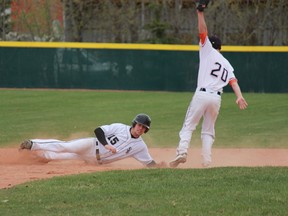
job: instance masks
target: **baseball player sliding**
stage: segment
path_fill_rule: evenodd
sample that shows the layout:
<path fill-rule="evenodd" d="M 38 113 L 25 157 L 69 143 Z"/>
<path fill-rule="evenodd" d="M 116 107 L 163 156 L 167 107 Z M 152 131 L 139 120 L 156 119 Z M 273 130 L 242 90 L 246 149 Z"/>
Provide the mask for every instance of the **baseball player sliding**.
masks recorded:
<path fill-rule="evenodd" d="M 200 0 L 197 4 L 198 27 L 200 39 L 199 46 L 200 44 L 200 49 L 199 54 L 200 62 L 198 74 L 197 88 L 187 111 L 183 126 L 179 134 L 180 140 L 176 152 L 176 158 L 170 162 L 170 167 L 176 167 L 181 163 L 185 163 L 187 158 L 187 151 L 189 147 L 193 132 L 203 116 L 202 131 L 201 129 L 202 149 L 202 163 L 205 168 L 210 165 L 212 161 L 211 156 L 211 151 L 215 136 L 214 126 L 221 106 L 221 95 L 224 87 L 229 83 L 237 97 L 236 102 L 240 109 L 245 109 L 248 105 L 243 97 L 236 78 L 234 74 L 234 70 L 230 63 L 220 54 L 221 46 L 221 40 L 216 36 L 208 37 L 208 32 L 204 16 L 204 10 L 207 6 L 210 0 Z"/>
<path fill-rule="evenodd" d="M 37 152 L 37 156 L 47 160 L 64 160 L 79 159 L 91 162 L 95 162 L 97 164 L 105 164 L 126 158 L 132 157 L 148 167 L 160 167 L 164 166 L 164 163 L 157 164 L 152 158 L 148 151 L 147 146 L 141 137 L 142 134 L 148 132 L 151 124 L 151 120 L 149 116 L 145 114 L 138 114 L 133 120 L 131 126 L 119 123 L 114 123 L 110 125 L 104 125 L 95 129 L 95 133 L 96 137 L 78 139 L 69 141 L 62 141 L 54 139 L 33 139 L 24 141 L 20 146 L 20 150 L 26 149 Z"/>

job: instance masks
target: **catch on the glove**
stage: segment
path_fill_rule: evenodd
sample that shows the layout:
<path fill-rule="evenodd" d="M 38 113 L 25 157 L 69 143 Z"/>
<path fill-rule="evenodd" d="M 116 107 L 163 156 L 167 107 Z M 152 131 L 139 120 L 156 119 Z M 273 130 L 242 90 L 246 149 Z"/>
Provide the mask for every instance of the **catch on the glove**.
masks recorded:
<path fill-rule="evenodd" d="M 198 11 L 203 12 L 205 8 L 207 8 L 208 5 L 210 0 L 200 0 L 196 2 L 196 7 Z"/>

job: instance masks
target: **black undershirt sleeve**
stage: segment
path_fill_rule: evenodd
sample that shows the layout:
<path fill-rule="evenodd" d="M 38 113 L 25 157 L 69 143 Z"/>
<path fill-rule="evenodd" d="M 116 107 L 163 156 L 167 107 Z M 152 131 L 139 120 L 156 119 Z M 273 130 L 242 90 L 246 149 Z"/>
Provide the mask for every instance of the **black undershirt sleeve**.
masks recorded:
<path fill-rule="evenodd" d="M 105 137 L 104 131 L 99 127 L 95 129 L 94 132 L 96 136 L 96 137 L 100 143 L 104 146 L 108 144 Z"/>

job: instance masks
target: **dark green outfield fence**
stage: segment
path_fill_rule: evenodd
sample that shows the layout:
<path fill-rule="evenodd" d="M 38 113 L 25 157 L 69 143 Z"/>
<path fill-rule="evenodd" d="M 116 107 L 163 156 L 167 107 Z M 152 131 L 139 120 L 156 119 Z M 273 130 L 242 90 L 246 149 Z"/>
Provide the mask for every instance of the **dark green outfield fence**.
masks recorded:
<path fill-rule="evenodd" d="M 125 45 L 107 45 L 103 44 L 98 47 L 94 44 L 77 44 L 61 43 L 57 44 L 39 43 L 15 43 L 6 43 L 0 44 L 0 87 L 5 88 L 70 88 L 95 89 L 140 90 L 179 91 L 190 91 L 196 88 L 198 64 L 199 59 L 198 56 L 197 46 Z M 260 51 L 251 47 L 247 51 L 242 47 L 244 49 L 223 52 L 224 56 L 229 59 L 234 68 L 241 87 L 244 92 L 288 92 L 288 47 L 272 50 L 268 47 L 266 51 L 262 49 Z M 230 87 L 226 87 L 224 91 L 231 91 Z"/>

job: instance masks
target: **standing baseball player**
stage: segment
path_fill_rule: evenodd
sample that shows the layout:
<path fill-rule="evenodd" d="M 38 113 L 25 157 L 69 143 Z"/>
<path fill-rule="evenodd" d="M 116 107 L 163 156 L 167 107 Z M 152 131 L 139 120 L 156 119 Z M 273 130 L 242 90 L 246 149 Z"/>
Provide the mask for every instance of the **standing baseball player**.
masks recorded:
<path fill-rule="evenodd" d="M 47 160 L 63 160 L 80 159 L 91 162 L 96 162 L 96 164 L 105 164 L 126 158 L 132 157 L 148 167 L 156 167 L 161 164 L 156 164 L 149 153 L 147 146 L 141 137 L 142 134 L 148 132 L 151 124 L 151 120 L 149 116 L 145 114 L 139 114 L 133 119 L 132 126 L 119 123 L 115 123 L 110 125 L 104 125 L 95 129 L 95 133 L 96 137 L 78 139 L 69 141 L 63 141 L 52 139 L 33 139 L 24 141 L 20 146 L 20 150 L 26 149 L 37 152 L 36 155 Z M 162 162 L 161 166 L 163 166 Z"/>
<path fill-rule="evenodd" d="M 201 129 L 202 151 L 202 164 L 205 168 L 210 165 L 212 160 L 211 157 L 211 151 L 215 136 L 215 131 L 214 127 L 221 105 L 221 95 L 224 87 L 229 83 L 237 97 L 236 102 L 240 109 L 245 109 L 248 105 L 243 97 L 236 78 L 234 74 L 234 70 L 230 63 L 220 54 L 221 46 L 221 41 L 217 36 L 208 37 L 208 32 L 204 16 L 204 10 L 207 6 L 210 0 L 200 0 L 197 4 L 198 27 L 199 31 L 200 40 L 199 44 L 200 48 L 199 54 L 200 62 L 198 73 L 198 77 L 197 88 L 190 104 L 188 108 L 182 128 L 179 134 L 180 140 L 176 152 L 176 158 L 170 162 L 170 167 L 176 167 L 181 163 L 185 163 L 187 158 L 187 151 L 189 147 L 193 132 L 203 116 L 202 131 Z"/>

